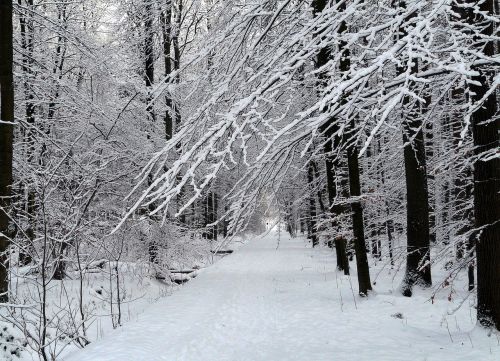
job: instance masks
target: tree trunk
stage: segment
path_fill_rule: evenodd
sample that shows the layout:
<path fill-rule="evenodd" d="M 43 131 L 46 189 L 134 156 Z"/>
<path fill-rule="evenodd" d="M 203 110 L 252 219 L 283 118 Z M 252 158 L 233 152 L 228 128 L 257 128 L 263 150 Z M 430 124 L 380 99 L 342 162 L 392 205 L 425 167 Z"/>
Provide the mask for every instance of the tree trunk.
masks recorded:
<path fill-rule="evenodd" d="M 404 157 L 407 198 L 407 248 L 406 271 L 402 286 L 402 294 L 408 297 L 412 296 L 412 287 L 416 284 L 426 288 L 432 284 L 430 262 L 429 206 L 424 137 L 422 117 L 422 107 L 417 100 L 413 105 L 410 96 L 404 96 L 403 101 L 402 125 L 404 148 Z M 414 58 L 411 73 L 418 73 L 418 66 Z M 407 30 L 401 27 L 399 37 L 407 36 Z M 398 67 L 398 73 L 406 72 L 406 66 Z M 405 2 L 401 1 L 399 6 L 406 8 Z"/>
<path fill-rule="evenodd" d="M 218 215 L 218 202 L 219 204 L 217 193 L 213 192 L 212 193 L 212 199 L 213 199 L 212 203 L 211 218 L 211 222 L 214 223 L 217 221 Z M 218 239 L 218 224 L 212 226 L 212 239 L 215 241 L 219 240 Z"/>
<path fill-rule="evenodd" d="M 0 256 L 0 302 L 8 302 L 8 294 L 9 284 L 8 277 L 7 252 L 9 244 L 9 218 L 7 213 L 10 206 L 10 201 L 12 181 L 13 136 L 13 125 L 10 124 L 0 123 L 0 234 Z M 14 122 L 14 98 L 13 75 L 13 35 L 12 12 L 12 1 L 2 1 L 0 4 L 0 48 L 0 120 L 3 122 Z"/>
<path fill-rule="evenodd" d="M 147 91 L 146 102 L 146 112 L 148 120 L 151 124 L 147 133 L 147 139 L 151 141 L 152 137 L 151 134 L 154 128 L 153 124 L 155 123 L 156 117 L 153 105 L 151 104 L 152 98 L 152 88 L 154 81 L 154 40 L 153 17 L 152 1 L 146 1 L 145 5 L 144 24 L 144 62 L 145 68 L 144 79 Z M 149 240 L 148 249 L 149 259 L 152 264 L 158 264 L 158 246 L 154 240 Z M 148 180 L 148 185 L 152 184 L 152 175 L 149 173 Z M 149 212 L 154 211 L 154 204 L 149 204 Z M 149 222 L 153 221 L 150 216 Z"/>
<path fill-rule="evenodd" d="M 429 241 L 435 244 L 436 240 L 436 205 L 435 182 L 435 178 L 434 174 L 430 173 L 426 173 L 427 179 L 428 196 L 429 220 Z M 434 125 L 432 121 L 430 121 L 425 123 L 424 143 L 426 163 L 432 164 L 434 155 Z M 430 104 L 431 100 L 431 95 L 423 97 L 427 100 L 426 104 Z M 427 106 L 423 106 L 422 113 L 428 112 Z"/>
<path fill-rule="evenodd" d="M 350 197 L 357 197 L 357 200 L 351 200 L 352 224 L 354 241 L 354 245 L 358 277 L 359 294 L 363 296 L 368 296 L 368 291 L 372 290 L 369 268 L 367 257 L 365 237 L 364 233 L 363 214 L 363 209 L 359 197 L 361 196 L 360 173 L 358 158 L 358 150 L 355 140 L 348 145 L 347 152 L 349 187 Z M 339 45 L 339 51 L 343 52 L 340 63 L 340 71 L 343 73 L 350 71 L 350 51 L 346 44 L 343 40 Z M 349 119 L 348 130 L 349 133 L 354 133 L 356 125 L 354 115 Z M 343 21 L 339 29 L 339 33 L 345 33 L 347 29 L 346 21 Z M 344 2 L 339 9 L 339 11 L 345 11 L 346 4 Z"/>
<path fill-rule="evenodd" d="M 169 77 L 172 73 L 171 50 L 171 27 L 172 9 L 171 0 L 166 0 L 165 10 L 161 12 L 161 18 L 163 37 L 163 46 L 164 66 L 165 70 L 164 73 L 165 77 Z M 166 140 L 170 140 L 173 135 L 173 120 L 172 113 L 174 112 L 172 98 L 170 92 L 167 90 L 165 93 L 165 102 L 167 109 L 165 115 L 165 136 Z"/>
<path fill-rule="evenodd" d="M 359 294 L 366 296 L 370 290 L 372 290 L 369 270 L 369 266 L 367 258 L 366 246 L 364 233 L 363 212 L 361 202 L 359 198 L 356 200 L 351 200 L 351 204 L 353 231 L 356 261 L 358 276 Z M 351 197 L 360 197 L 361 193 L 360 176 L 358 158 L 358 151 L 357 146 L 353 143 L 348 149 L 349 187 Z M 352 130 L 354 127 L 354 117 L 350 121 Z"/>
<path fill-rule="evenodd" d="M 498 115 L 497 93 L 494 91 L 487 96 L 485 102 L 472 115 L 471 119 L 475 156 L 479 158 L 474 165 L 474 206 L 475 226 L 477 230 L 476 246 L 477 262 L 477 287 L 478 301 L 477 316 L 480 324 L 487 327 L 495 327 L 500 330 L 500 200 L 500 158 L 494 156 L 498 151 L 500 144 L 498 136 L 500 128 L 500 122 Z M 469 9 L 468 18 L 469 25 L 481 28 L 483 37 L 475 36 L 477 51 L 483 50 L 485 55 L 490 57 L 496 55 L 497 50 L 492 39 L 495 32 L 493 18 L 497 17 L 494 0 L 487 0 L 479 4 L 472 0 L 468 2 L 488 14 L 488 18 L 474 14 L 472 9 Z M 479 74 L 473 77 L 470 86 L 473 104 L 486 96 L 495 75 L 495 66 L 477 66 L 473 69 Z"/>
<path fill-rule="evenodd" d="M 319 244 L 317 236 L 316 215 L 316 207 L 314 187 L 314 171 L 313 167 L 312 162 L 309 162 L 308 171 L 308 184 L 310 189 L 309 194 L 309 225 L 308 229 L 310 237 L 312 241 L 313 248 Z"/>
<path fill-rule="evenodd" d="M 147 91 L 147 106 L 146 110 L 150 121 L 153 122 L 155 121 L 155 114 L 154 109 L 151 103 L 152 98 L 151 96 L 152 86 L 154 82 L 154 41 L 153 18 L 152 4 L 151 1 L 146 1 L 145 9 L 144 30 L 145 39 L 144 42 L 144 50 L 145 72 L 144 78 Z M 152 138 L 148 133 L 149 139 Z"/>
<path fill-rule="evenodd" d="M 32 129 L 35 125 L 35 107 L 34 102 L 35 96 L 32 87 L 33 78 L 34 74 L 32 69 L 33 65 L 34 39 L 34 30 L 32 14 L 29 12 L 33 11 L 33 0 L 28 0 L 26 3 L 30 10 L 20 13 L 19 20 L 21 37 L 22 57 L 22 63 L 23 83 L 25 99 L 25 121 L 30 127 L 24 134 L 26 145 L 26 159 L 29 164 L 33 164 L 35 151 L 35 142 L 34 129 Z M 24 242 L 22 242 L 19 251 L 19 263 L 22 267 L 32 262 L 31 251 L 35 237 L 36 219 L 36 193 L 33 185 L 29 186 L 28 184 L 33 182 L 26 182 L 20 188 L 20 197 L 24 198 L 28 227 L 25 233 L 28 239 Z M 22 5 L 21 0 L 18 0 L 18 4 Z"/>
<path fill-rule="evenodd" d="M 179 44 L 179 38 L 182 18 L 183 4 L 182 0 L 177 0 L 177 6 L 175 14 L 175 28 L 173 32 L 172 39 L 174 58 L 173 64 L 175 71 L 179 71 L 180 67 L 180 60 L 181 54 Z M 181 121 L 181 115 L 180 110 L 178 104 L 174 104 L 175 124 L 176 128 L 180 127 Z M 175 83 L 179 83 L 180 79 L 180 75 L 178 72 L 175 78 Z"/>
<path fill-rule="evenodd" d="M 329 210 L 333 212 L 334 216 L 340 213 L 339 207 L 334 205 L 337 196 L 336 177 L 336 171 L 340 168 L 339 163 L 332 154 L 333 150 L 338 148 L 340 141 L 337 136 L 334 136 L 336 130 L 335 119 L 331 119 L 321 128 L 327 140 L 324 147 L 324 151 L 326 158 L 325 164 L 326 168 L 327 188 L 329 204 Z M 336 249 L 337 267 L 339 270 L 343 270 L 346 275 L 349 274 L 349 264 L 347 260 L 346 248 L 346 240 L 338 234 L 334 239 Z M 316 59 L 315 67 L 320 68 L 326 64 L 330 57 L 330 51 L 327 47 L 320 49 Z M 313 15 L 317 15 L 323 11 L 327 4 L 327 0 L 313 0 Z M 325 74 L 320 74 L 320 86 L 324 86 L 325 79 Z M 335 222 L 333 222 L 333 229 L 337 228 Z"/>
<path fill-rule="evenodd" d="M 204 226 L 205 228 L 204 233 L 206 238 L 210 240 L 217 240 L 217 226 L 208 226 L 216 221 L 217 205 L 217 201 L 215 192 L 209 191 L 206 197 L 205 202 Z"/>
<path fill-rule="evenodd" d="M 432 285 L 430 263 L 430 250 L 429 217 L 427 184 L 426 173 L 424 141 L 423 132 L 421 128 L 422 123 L 419 119 L 408 114 L 403 121 L 404 159 L 407 194 L 407 260 L 405 277 L 403 283 L 403 295 L 410 297 L 412 294 L 412 286 L 415 284 L 425 287 Z"/>
<path fill-rule="evenodd" d="M 323 201 L 322 189 L 318 184 L 317 194 L 318 204 L 319 202 L 319 207 L 322 213 L 324 213 L 326 212 L 326 208 Z M 311 165 L 314 171 L 314 176 L 316 180 L 316 185 L 318 182 L 319 178 L 320 178 L 318 169 L 316 163 L 317 162 L 311 161 Z"/>

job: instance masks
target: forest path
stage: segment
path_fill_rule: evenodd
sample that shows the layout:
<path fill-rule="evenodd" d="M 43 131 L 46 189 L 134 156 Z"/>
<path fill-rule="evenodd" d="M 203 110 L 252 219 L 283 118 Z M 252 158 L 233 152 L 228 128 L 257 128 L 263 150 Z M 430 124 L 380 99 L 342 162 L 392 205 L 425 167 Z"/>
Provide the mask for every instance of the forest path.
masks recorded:
<path fill-rule="evenodd" d="M 408 299 L 390 294 L 376 294 L 365 300 L 356 295 L 356 276 L 346 277 L 336 271 L 333 252 L 328 249 L 311 249 L 303 238 L 291 238 L 285 234 L 272 233 L 266 236 L 254 239 L 237 251 L 204 270 L 198 276 L 172 295 L 151 306 L 136 322 L 131 322 L 104 338 L 67 357 L 65 361 L 161 361 L 194 360 L 198 361 L 285 360 L 317 361 L 322 360 L 396 360 L 491 360 L 499 360 L 500 348 L 472 347 L 466 333 L 452 331 L 453 343 L 446 328 L 441 327 L 436 312 L 443 311 L 442 306 L 431 307 L 424 297 Z M 406 319 L 400 319 L 390 316 L 401 311 Z M 414 318 L 406 318 L 407 314 L 416 314 Z M 493 338 L 491 344 L 497 344 Z"/>

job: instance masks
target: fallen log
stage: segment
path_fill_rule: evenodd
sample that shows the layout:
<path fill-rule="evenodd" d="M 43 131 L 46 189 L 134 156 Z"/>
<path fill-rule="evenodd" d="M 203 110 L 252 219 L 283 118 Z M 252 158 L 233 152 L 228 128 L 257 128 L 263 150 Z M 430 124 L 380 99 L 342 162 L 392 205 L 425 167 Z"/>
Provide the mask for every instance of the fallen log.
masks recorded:
<path fill-rule="evenodd" d="M 217 251 L 211 250 L 211 253 L 218 255 L 225 255 L 233 253 L 233 250 L 219 250 Z"/>

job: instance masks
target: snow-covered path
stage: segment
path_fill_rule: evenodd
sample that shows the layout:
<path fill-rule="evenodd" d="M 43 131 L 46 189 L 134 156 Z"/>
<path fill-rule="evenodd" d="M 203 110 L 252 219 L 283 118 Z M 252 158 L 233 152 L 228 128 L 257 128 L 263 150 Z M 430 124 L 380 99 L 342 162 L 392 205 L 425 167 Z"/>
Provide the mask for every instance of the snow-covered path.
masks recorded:
<path fill-rule="evenodd" d="M 378 293 L 367 300 L 356 297 L 356 278 L 352 275 L 352 292 L 350 279 L 336 272 L 332 251 L 327 249 L 311 249 L 302 238 L 291 239 L 283 234 L 279 242 L 276 233 L 251 241 L 236 252 L 208 268 L 177 292 L 154 305 L 135 322 L 131 322 L 84 349 L 68 356 L 65 361 L 153 361 L 166 360 L 170 361 L 191 360 L 203 361 L 242 360 L 368 360 L 372 361 L 409 360 L 500 360 L 500 350 L 496 336 L 486 337 L 480 329 L 466 334 L 467 329 L 461 329 L 443 326 L 440 314 L 446 311 L 446 301 L 429 304 L 423 296 L 407 299 L 384 291 L 386 286 L 377 286 Z M 392 317 L 397 312 L 403 312 L 403 319 Z"/>

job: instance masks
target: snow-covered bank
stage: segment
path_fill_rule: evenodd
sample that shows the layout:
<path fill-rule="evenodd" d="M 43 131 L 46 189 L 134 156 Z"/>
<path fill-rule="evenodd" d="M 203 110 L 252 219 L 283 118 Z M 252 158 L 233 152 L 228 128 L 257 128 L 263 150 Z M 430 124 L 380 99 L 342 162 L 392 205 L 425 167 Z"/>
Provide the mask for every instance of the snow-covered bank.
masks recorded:
<path fill-rule="evenodd" d="M 405 298 L 390 290 L 398 283 L 388 271 L 383 271 L 377 280 L 376 293 L 365 299 L 356 296 L 356 276 L 346 277 L 336 271 L 333 252 L 328 249 L 311 249 L 302 238 L 291 239 L 283 234 L 279 242 L 276 233 L 255 239 L 237 251 L 206 270 L 179 291 L 151 306 L 139 319 L 111 332 L 103 339 L 65 358 L 64 361 L 99 361 L 214 360 L 368 360 L 372 361 L 403 360 L 475 360 L 500 360 L 500 343 L 497 335 L 487 336 L 484 331 L 475 328 L 475 318 L 468 307 L 464 307 L 445 318 L 447 311 L 455 309 L 457 304 L 443 296 L 429 303 L 429 293 L 421 291 L 411 298 Z"/>

